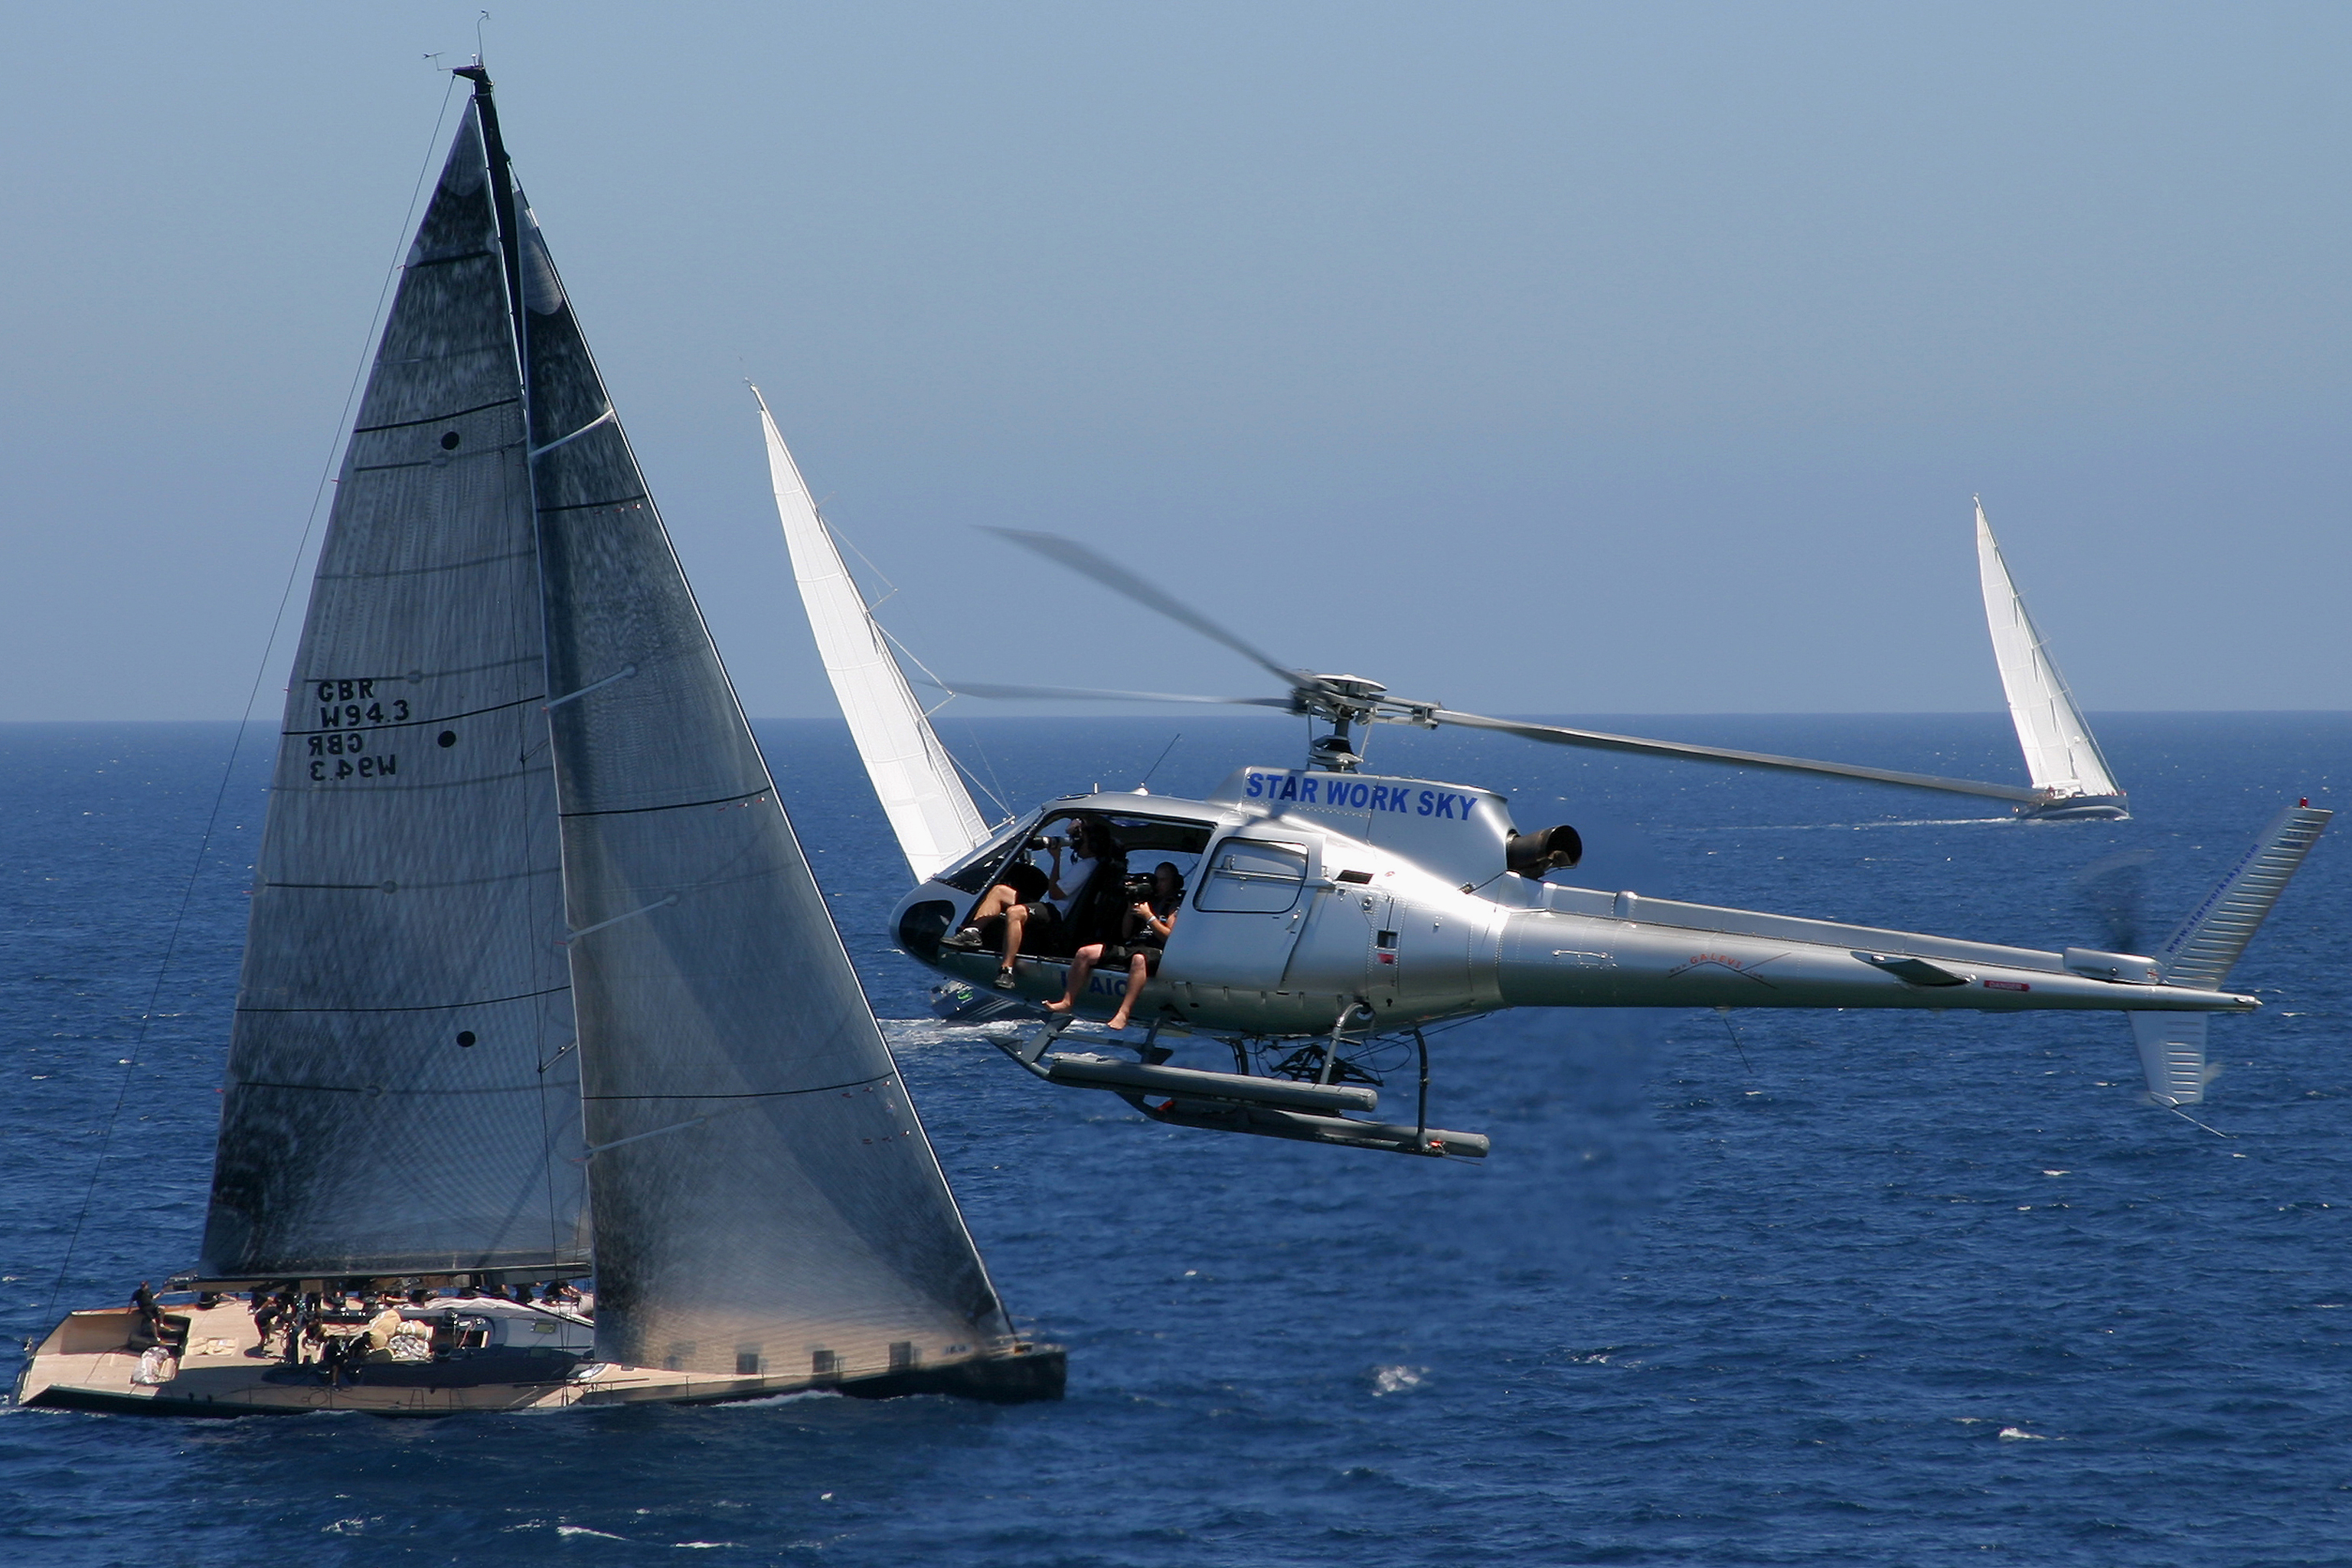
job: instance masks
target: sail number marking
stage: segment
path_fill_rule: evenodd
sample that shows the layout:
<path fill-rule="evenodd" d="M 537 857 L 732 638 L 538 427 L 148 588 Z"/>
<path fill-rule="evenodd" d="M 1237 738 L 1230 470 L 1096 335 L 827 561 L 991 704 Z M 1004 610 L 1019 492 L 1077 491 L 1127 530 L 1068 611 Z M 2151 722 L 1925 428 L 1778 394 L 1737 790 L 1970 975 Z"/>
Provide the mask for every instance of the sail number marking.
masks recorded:
<path fill-rule="evenodd" d="M 410 718 L 410 706 L 406 699 L 378 699 L 373 689 L 378 682 L 373 679 L 320 679 L 310 683 L 320 707 L 320 729 L 353 729 L 363 725 L 404 722 Z"/>
<path fill-rule="evenodd" d="M 364 735 L 355 733 L 309 737 L 310 758 L 308 776 L 315 782 L 359 778 L 391 777 L 397 773 L 397 754 L 385 752 L 369 754 L 364 752 Z"/>
<path fill-rule="evenodd" d="M 391 777 L 397 774 L 397 754 L 369 752 L 362 726 L 403 723 L 410 719 L 410 703 L 404 699 L 379 699 L 373 689 L 378 683 L 373 679 L 319 679 L 309 683 L 318 703 L 321 733 L 308 736 L 309 779 L 319 783 Z"/>

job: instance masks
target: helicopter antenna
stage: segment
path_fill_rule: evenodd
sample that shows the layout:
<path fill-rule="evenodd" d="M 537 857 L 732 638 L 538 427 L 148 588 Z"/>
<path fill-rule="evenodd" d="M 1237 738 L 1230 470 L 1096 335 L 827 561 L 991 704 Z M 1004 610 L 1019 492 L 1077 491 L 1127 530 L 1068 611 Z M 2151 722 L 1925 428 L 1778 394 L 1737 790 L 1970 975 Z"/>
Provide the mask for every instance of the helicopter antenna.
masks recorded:
<path fill-rule="evenodd" d="M 1181 732 L 1177 732 L 1152 764 L 1136 786 L 1138 793 L 1141 793 L 1148 784 L 1150 778 L 1154 775 L 1176 745 L 1182 738 Z"/>

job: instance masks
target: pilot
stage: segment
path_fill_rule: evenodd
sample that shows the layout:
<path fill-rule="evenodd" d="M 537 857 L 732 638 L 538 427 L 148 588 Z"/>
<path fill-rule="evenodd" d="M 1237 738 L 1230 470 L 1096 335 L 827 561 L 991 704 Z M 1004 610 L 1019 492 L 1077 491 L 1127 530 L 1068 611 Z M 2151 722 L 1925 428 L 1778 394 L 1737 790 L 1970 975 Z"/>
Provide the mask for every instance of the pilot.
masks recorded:
<path fill-rule="evenodd" d="M 1053 1012 L 1072 1012 L 1095 967 L 1102 963 L 1126 963 L 1129 979 L 1119 1006 L 1107 1026 L 1116 1030 L 1127 1027 L 1136 1000 L 1147 978 L 1157 973 L 1165 943 L 1181 903 L 1183 885 L 1181 870 L 1171 862 L 1162 861 L 1154 869 L 1150 896 L 1132 902 L 1125 912 L 1120 943 L 1094 942 L 1079 947 L 1073 958 L 1069 985 L 1063 998 L 1045 1005 Z"/>

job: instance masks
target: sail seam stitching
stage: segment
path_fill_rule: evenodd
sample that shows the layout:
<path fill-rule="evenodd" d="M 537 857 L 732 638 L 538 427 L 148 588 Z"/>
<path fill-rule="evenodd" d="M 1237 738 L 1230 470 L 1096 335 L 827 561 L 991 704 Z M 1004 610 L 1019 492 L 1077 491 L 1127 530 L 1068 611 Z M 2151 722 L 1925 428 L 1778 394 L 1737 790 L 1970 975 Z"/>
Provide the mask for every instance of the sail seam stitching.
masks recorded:
<path fill-rule="evenodd" d="M 572 503 L 558 507 L 541 507 L 537 510 L 543 515 L 565 511 L 610 508 L 617 510 L 620 506 L 650 499 L 646 493 L 641 491 L 632 495 L 583 503 Z"/>
<path fill-rule="evenodd" d="M 401 728 L 415 728 L 452 722 L 480 715 L 498 712 L 543 700 L 543 693 L 477 710 L 446 715 L 386 723 L 340 727 L 332 730 L 285 731 L 283 734 L 289 737 L 333 733 L 373 732 Z"/>
<path fill-rule="evenodd" d="M 316 580 L 321 582 L 355 582 L 386 581 L 461 570 L 516 560 L 534 558 L 534 551 L 514 551 L 499 554 L 413 567 L 374 572 L 361 571 L 317 574 Z"/>
<path fill-rule="evenodd" d="M 426 268 L 452 264 L 463 261 L 494 257 L 499 254 L 494 250 L 478 250 L 427 258 L 420 261 L 404 264 L 402 271 L 414 271 Z"/>
<path fill-rule="evenodd" d="M 719 1100 L 780 1098 L 848 1089 L 891 1079 L 895 1075 L 885 1072 L 867 1079 L 793 1089 L 722 1093 L 659 1095 L 583 1095 L 583 1100 L 603 1103 L 619 1103 L 677 1100 Z"/>
<path fill-rule="evenodd" d="M 444 457 L 375 464 L 354 464 L 352 468 L 353 473 L 384 472 L 422 468 L 445 468 L 452 459 Z M 509 450 L 521 443 L 504 443 L 495 447 L 480 448 L 467 456 L 478 458 L 485 455 Z"/>
<path fill-rule="evenodd" d="M 757 800 L 770 794 L 767 789 L 741 795 L 658 805 L 560 813 L 564 819 L 620 815 L 629 815 L 683 809 L 709 805 L 722 805 L 740 801 Z"/>
<path fill-rule="evenodd" d="M 445 1010 L 473 1006 L 488 1006 L 563 993 L 572 988 L 567 984 L 509 996 L 403 1007 L 253 1007 L 240 1005 L 234 1009 L 236 1013 L 281 1014 L 316 1014 L 320 1015 L 394 1013 Z"/>
<path fill-rule="evenodd" d="M 449 413 L 404 421 L 390 422 L 375 426 L 354 427 L 353 435 L 372 433 L 445 422 L 493 408 L 516 405 L 521 401 L 520 397 L 509 397 Z"/>
<path fill-rule="evenodd" d="M 529 1084 L 494 1085 L 443 1089 L 415 1088 L 394 1088 L 379 1085 L 351 1086 L 299 1083 L 254 1079 L 238 1080 L 234 1087 L 296 1091 L 393 1097 L 446 1097 L 469 1095 L 539 1093 L 542 1087 L 536 1076 Z"/>

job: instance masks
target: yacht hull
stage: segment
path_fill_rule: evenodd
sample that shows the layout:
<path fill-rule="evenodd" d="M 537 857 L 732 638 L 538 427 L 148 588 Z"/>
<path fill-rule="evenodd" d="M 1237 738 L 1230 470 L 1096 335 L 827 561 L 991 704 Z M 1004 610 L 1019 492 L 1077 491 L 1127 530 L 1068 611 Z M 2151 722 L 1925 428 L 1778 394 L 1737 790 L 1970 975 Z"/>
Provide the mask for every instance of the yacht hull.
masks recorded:
<path fill-rule="evenodd" d="M 2017 815 L 2022 820 L 2122 820 L 2129 817 L 2126 797 L 2119 794 L 2104 795 L 2078 795 L 2063 797 L 2042 805 L 2020 807 Z"/>
<path fill-rule="evenodd" d="M 136 1317 L 125 1309 L 74 1312 L 37 1346 L 18 1380 L 16 1402 L 26 1407 L 188 1418 L 213 1418 L 345 1411 L 402 1418 L 648 1403 L 717 1404 L 819 1392 L 874 1400 L 933 1394 L 1003 1404 L 1061 1398 L 1067 1361 L 1062 1347 L 1024 1344 L 954 1362 L 865 1371 L 852 1368 L 833 1376 L 732 1376 L 607 1363 L 570 1355 L 542 1354 L 543 1369 L 517 1377 L 511 1358 L 361 1364 L 338 1373 L 317 1365 L 291 1366 L 261 1345 L 243 1301 L 230 1300 L 210 1309 L 170 1313 L 182 1344 L 163 1382 L 142 1383 L 142 1352 L 130 1347 Z"/>

